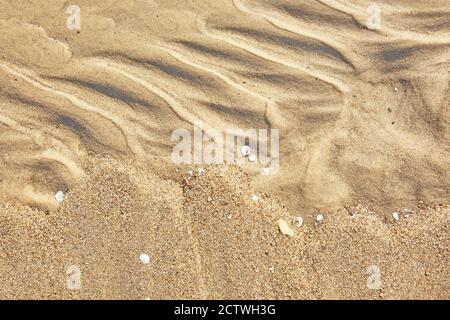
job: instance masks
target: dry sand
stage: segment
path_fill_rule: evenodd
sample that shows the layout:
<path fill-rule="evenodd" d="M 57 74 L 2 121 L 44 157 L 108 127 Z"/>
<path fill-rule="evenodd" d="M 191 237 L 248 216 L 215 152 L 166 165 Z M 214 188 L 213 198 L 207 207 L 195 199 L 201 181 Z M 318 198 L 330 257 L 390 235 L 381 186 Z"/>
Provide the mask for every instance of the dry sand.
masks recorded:
<path fill-rule="evenodd" d="M 0 1 L 0 298 L 169 299 L 173 298 L 354 299 L 449 299 L 448 228 L 450 181 L 450 19 L 449 1 L 378 1 L 381 12 L 381 30 L 367 29 L 367 9 L 373 1 L 301 0 L 173 0 L 75 1 L 81 9 L 81 30 L 69 30 L 66 26 L 68 2 L 62 1 Z M 274 176 L 261 176 L 255 166 L 202 166 L 203 172 L 189 166 L 175 166 L 171 161 L 171 132 L 200 122 L 223 131 L 230 128 L 275 128 L 280 130 L 280 171 Z M 81 289 L 68 290 L 66 269 L 75 264 L 81 271 Z M 380 270 L 380 287 L 369 289 L 368 284 L 374 266 Z M 279 231 L 279 218 L 285 221 L 294 235 L 288 236 Z M 54 194 L 61 189 L 66 196 L 59 205 Z M 150 262 L 144 265 L 138 258 L 141 253 L 149 254 Z M 301 227 L 293 220 L 300 216 L 305 220 Z M 314 220 L 319 213 L 325 217 L 319 224 Z M 399 220 L 393 219 L 392 212 L 399 212 Z"/>

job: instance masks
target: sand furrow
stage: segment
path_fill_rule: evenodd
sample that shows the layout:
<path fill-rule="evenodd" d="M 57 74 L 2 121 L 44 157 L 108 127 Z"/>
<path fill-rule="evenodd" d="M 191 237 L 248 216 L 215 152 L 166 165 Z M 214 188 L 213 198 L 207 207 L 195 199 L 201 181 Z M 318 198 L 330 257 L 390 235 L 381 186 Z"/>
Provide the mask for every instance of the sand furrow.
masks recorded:
<path fill-rule="evenodd" d="M 450 36 L 447 34 L 432 35 L 434 34 L 424 34 L 406 30 L 400 30 L 395 26 L 390 26 L 390 23 L 384 20 L 381 29 L 374 31 L 383 35 L 405 41 L 406 40 L 414 41 L 419 43 L 436 44 L 450 44 Z M 342 1 L 334 0 L 317 0 L 321 3 L 330 8 L 349 15 L 353 17 L 362 27 L 367 27 L 367 20 L 368 16 L 367 9 L 371 4 L 369 1 L 365 7 L 354 5 L 348 2 L 343 3 Z M 381 7 L 384 14 L 386 17 L 386 12 L 389 13 L 397 11 L 395 7 L 390 7 L 389 5 L 383 4 Z M 404 14 L 408 14 L 407 10 Z"/>
<path fill-rule="evenodd" d="M 93 112 L 107 119 L 113 123 L 121 133 L 128 142 L 129 149 L 135 151 L 138 150 L 138 144 L 129 144 L 130 137 L 123 128 L 127 127 L 125 123 L 119 118 L 109 112 L 105 110 L 92 105 L 81 99 L 69 93 L 64 92 L 54 88 L 43 80 L 36 80 L 27 75 L 26 74 L 11 68 L 3 62 L 1 62 L 0 65 L 6 72 L 19 78 L 25 81 L 29 84 L 39 89 L 53 94 L 63 98 L 71 102 L 75 106 L 88 111 Z"/>
<path fill-rule="evenodd" d="M 339 38 L 331 37 L 329 33 L 322 32 L 316 28 L 317 29 L 311 29 L 309 25 L 299 20 L 290 21 L 287 16 L 283 15 L 278 18 L 278 17 L 268 15 L 268 12 L 256 9 L 257 8 L 249 8 L 240 0 L 233 0 L 233 3 L 237 9 L 247 14 L 260 16 L 275 27 L 294 34 L 307 37 L 311 39 L 317 40 L 323 44 L 337 51 L 341 59 L 354 70 L 356 65 L 360 61 L 360 57 L 347 49 L 345 44 L 345 40 L 339 40 Z"/>
<path fill-rule="evenodd" d="M 45 140 L 50 140 L 50 143 L 59 150 L 53 149 L 47 149 L 43 151 L 37 157 L 41 158 L 45 158 L 57 161 L 64 165 L 73 173 L 74 177 L 82 178 L 84 174 L 84 170 L 77 164 L 77 160 L 73 160 L 78 156 L 73 153 L 73 150 L 69 148 L 61 141 L 47 134 L 44 134 L 44 132 L 35 128 L 29 128 L 21 125 L 16 121 L 0 113 L 0 122 L 1 122 L 7 125 L 12 129 L 15 130 L 28 137 L 32 136 L 34 141 L 35 141 L 43 147 L 45 148 Z"/>
<path fill-rule="evenodd" d="M 173 57 L 179 61 L 206 72 L 209 73 L 222 80 L 226 83 L 234 88 L 254 97 L 258 98 L 264 102 L 268 102 L 269 100 L 268 98 L 248 89 L 242 85 L 238 82 L 233 80 L 229 77 L 219 71 L 215 70 L 214 68 L 202 65 L 191 60 L 186 56 L 181 53 L 169 48 L 163 47 L 159 45 L 157 47 L 167 52 Z"/>
<path fill-rule="evenodd" d="M 173 112 L 178 115 L 179 118 L 184 121 L 205 131 L 212 128 L 221 129 L 217 124 L 213 126 L 210 121 L 199 117 L 194 113 L 190 111 L 179 102 L 172 94 L 161 88 L 156 84 L 136 75 L 137 74 L 126 71 L 131 69 L 131 65 L 116 62 L 111 60 L 103 59 L 91 59 L 87 62 L 97 67 L 106 69 L 119 74 L 129 79 L 145 88 L 166 102 Z M 229 132 L 234 133 L 239 136 L 243 133 L 230 127 Z"/>
<path fill-rule="evenodd" d="M 186 64 L 211 74 L 218 78 L 222 80 L 227 84 L 234 88 L 258 99 L 264 102 L 265 108 L 264 112 L 266 120 L 271 127 L 273 122 L 271 120 L 272 118 L 269 114 L 269 108 L 273 109 L 276 108 L 276 102 L 247 88 L 236 81 L 227 76 L 223 73 L 214 69 L 213 67 L 205 66 L 191 60 L 185 55 L 175 50 L 158 45 L 157 47 L 167 52 L 173 57 L 179 61 Z M 282 117 L 278 115 L 277 123 L 282 123 Z"/>
<path fill-rule="evenodd" d="M 145 80 L 127 71 L 126 70 L 126 66 L 120 64 L 113 61 L 94 59 L 89 62 L 99 67 L 104 68 L 121 75 L 139 84 L 164 100 L 179 117 L 183 120 L 191 124 L 202 123 L 202 121 L 184 108 L 172 95 L 156 85 Z"/>
<path fill-rule="evenodd" d="M 262 48 L 258 48 L 241 41 L 236 40 L 232 37 L 218 34 L 218 33 L 210 31 L 207 26 L 207 22 L 202 18 L 198 18 L 198 24 L 199 30 L 206 35 L 219 40 L 224 41 L 231 45 L 251 53 L 266 60 L 299 70 L 311 76 L 319 79 L 334 86 L 339 91 L 343 93 L 350 92 L 351 88 L 341 80 L 329 75 L 323 73 L 318 70 L 316 70 L 308 65 L 303 64 L 293 61 L 286 57 L 280 57 L 273 53 L 268 52 Z"/>

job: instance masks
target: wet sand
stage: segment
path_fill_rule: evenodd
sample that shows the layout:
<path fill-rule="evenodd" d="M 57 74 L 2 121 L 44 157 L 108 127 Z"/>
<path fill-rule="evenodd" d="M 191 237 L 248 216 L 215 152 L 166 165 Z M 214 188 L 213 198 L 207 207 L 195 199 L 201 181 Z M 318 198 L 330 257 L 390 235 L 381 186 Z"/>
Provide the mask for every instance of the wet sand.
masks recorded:
<path fill-rule="evenodd" d="M 448 299 L 448 238 L 450 143 L 449 85 L 450 55 L 450 5 L 445 1 L 384 1 L 380 4 L 381 26 L 378 31 L 367 28 L 367 9 L 372 2 L 325 0 L 315 1 L 263 0 L 203 1 L 77 1 L 81 11 L 81 30 L 68 30 L 65 1 L 0 1 L 0 147 L 0 298 L 169 299 L 173 298 L 266 299 L 428 299 Z M 238 166 L 176 165 L 171 161 L 173 131 L 182 128 L 192 131 L 195 124 L 225 132 L 229 128 L 280 129 L 280 169 L 275 175 L 261 176 L 258 164 Z M 80 267 L 81 289 L 67 289 L 67 267 Z M 373 266 L 379 268 L 381 285 L 375 289 L 367 282 L 373 278 Z M 286 222 L 294 235 L 288 236 L 279 231 L 279 218 Z M 150 262 L 144 265 L 138 258 L 141 253 L 149 254 Z M 64 201 L 58 204 L 54 195 L 64 191 Z M 295 217 L 303 217 L 304 225 L 298 226 Z"/>

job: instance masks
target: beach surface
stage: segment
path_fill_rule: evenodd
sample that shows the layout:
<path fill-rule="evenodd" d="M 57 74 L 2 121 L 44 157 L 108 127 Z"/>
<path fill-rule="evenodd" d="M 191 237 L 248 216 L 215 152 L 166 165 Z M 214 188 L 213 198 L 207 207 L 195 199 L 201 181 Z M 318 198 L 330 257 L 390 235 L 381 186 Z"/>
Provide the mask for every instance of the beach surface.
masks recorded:
<path fill-rule="evenodd" d="M 450 109 L 450 3 L 445 0 L 416 1 L 262 0 L 166 0 L 42 1 L 0 1 L 0 299 L 449 299 L 449 284 Z M 262 175 L 259 161 L 240 164 L 173 163 L 173 131 L 184 129 L 191 133 L 200 126 L 202 130 L 279 129 L 279 168 L 275 174 Z"/>

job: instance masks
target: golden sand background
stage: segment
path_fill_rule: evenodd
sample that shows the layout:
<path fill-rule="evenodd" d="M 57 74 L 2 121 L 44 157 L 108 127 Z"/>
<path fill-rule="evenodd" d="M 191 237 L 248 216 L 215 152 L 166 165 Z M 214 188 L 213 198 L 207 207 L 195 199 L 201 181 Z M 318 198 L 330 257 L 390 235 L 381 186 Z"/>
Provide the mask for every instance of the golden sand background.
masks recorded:
<path fill-rule="evenodd" d="M 1 1 L 0 17 L 0 298 L 448 298 L 448 202 L 450 187 L 449 127 L 450 6 L 448 1 L 380 1 L 382 30 L 369 30 L 366 25 L 370 1 L 301 0 L 165 1 Z M 256 167 L 232 168 L 207 168 L 204 176 L 190 178 L 187 166 L 175 167 L 170 160 L 172 130 L 191 127 L 196 121 L 221 130 L 229 128 L 280 128 L 280 170 L 275 176 L 260 176 Z M 83 286 L 81 290 L 67 290 L 65 269 L 72 264 L 81 266 Z M 66 29 L 66 9 L 71 3 L 81 7 L 81 31 Z M 377 264 L 382 272 L 382 290 L 368 290 L 366 268 Z M 292 238 L 279 233 L 277 221 L 281 216 L 296 230 Z M 140 253 L 147 252 L 152 262 L 143 266 L 138 258 Z M 291 220 L 298 215 L 305 218 L 304 226 L 296 228 Z M 67 197 L 59 206 L 54 196 L 61 189 Z M 324 222 L 316 226 L 312 219 L 320 212 L 325 215 Z M 184 177 L 195 179 L 195 186 L 181 184 Z M 402 212 L 400 221 L 392 220 L 392 211 Z M 262 201 L 250 200 L 255 191 Z M 405 219 L 405 208 L 413 212 Z"/>

